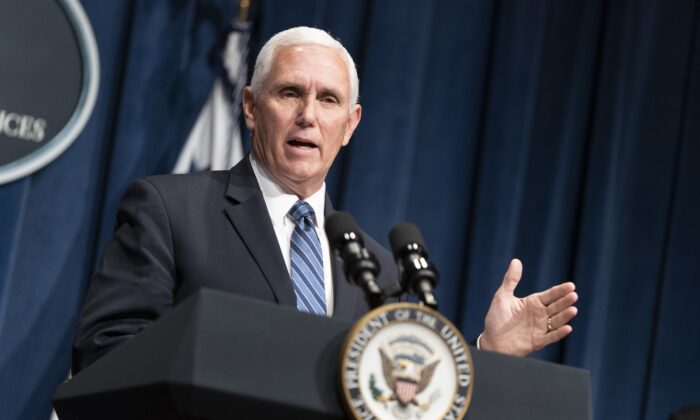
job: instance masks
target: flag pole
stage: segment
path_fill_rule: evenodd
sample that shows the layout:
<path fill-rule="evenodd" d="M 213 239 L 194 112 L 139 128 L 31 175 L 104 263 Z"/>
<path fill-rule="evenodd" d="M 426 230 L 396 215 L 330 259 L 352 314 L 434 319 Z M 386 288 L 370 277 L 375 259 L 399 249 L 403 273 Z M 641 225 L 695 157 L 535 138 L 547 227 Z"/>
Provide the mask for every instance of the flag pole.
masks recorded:
<path fill-rule="evenodd" d="M 236 18 L 237 21 L 241 23 L 247 21 L 251 0 L 239 0 L 239 7 L 238 14 Z"/>

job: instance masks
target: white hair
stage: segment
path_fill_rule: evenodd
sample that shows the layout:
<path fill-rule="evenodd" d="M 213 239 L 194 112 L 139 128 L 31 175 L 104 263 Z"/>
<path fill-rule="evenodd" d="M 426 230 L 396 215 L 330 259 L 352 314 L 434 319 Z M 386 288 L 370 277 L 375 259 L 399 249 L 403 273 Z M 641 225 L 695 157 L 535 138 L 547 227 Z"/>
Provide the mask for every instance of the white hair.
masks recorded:
<path fill-rule="evenodd" d="M 319 45 L 329 47 L 338 51 L 345 61 L 350 79 L 350 109 L 357 103 L 359 91 L 359 80 L 356 68 L 353 59 L 342 44 L 331 36 L 328 32 L 320 29 L 303 26 L 299 26 L 282 31 L 276 34 L 267 41 L 260 51 L 257 57 L 251 81 L 251 85 L 254 97 L 257 99 L 262 91 L 262 86 L 270 71 L 274 55 L 278 48 L 285 46 L 312 45 Z"/>

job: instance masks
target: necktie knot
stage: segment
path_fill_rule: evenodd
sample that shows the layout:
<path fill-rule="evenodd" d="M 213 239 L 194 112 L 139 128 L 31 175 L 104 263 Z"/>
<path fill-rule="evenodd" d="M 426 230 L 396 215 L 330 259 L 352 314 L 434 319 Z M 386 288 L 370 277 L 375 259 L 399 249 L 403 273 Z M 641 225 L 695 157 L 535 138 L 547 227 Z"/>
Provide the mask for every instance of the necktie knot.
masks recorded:
<path fill-rule="evenodd" d="M 313 208 L 306 202 L 302 200 L 298 200 L 291 208 L 288 213 L 297 223 L 301 223 L 302 221 L 306 221 L 310 225 L 315 214 Z"/>

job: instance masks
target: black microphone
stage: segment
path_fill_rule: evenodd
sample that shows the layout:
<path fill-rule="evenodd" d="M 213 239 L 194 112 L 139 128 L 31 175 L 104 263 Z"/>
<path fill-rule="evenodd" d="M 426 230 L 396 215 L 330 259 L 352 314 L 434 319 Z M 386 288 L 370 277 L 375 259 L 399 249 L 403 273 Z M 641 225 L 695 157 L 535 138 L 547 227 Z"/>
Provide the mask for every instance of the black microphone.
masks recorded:
<path fill-rule="evenodd" d="M 327 218 L 325 222 L 325 230 L 331 247 L 342 260 L 346 276 L 355 284 L 362 288 L 371 308 L 374 308 L 382 304 L 384 300 L 382 292 L 376 281 L 376 277 L 379 272 L 379 265 L 375 257 L 365 247 L 356 222 L 350 214 L 342 212 L 337 212 Z"/>
<path fill-rule="evenodd" d="M 437 301 L 433 292 L 439 277 L 436 269 L 428 257 L 427 249 L 419 230 L 414 224 L 403 223 L 394 227 L 389 234 L 389 240 L 395 258 L 399 267 L 401 282 L 405 291 L 416 294 L 426 306 L 437 309 Z"/>

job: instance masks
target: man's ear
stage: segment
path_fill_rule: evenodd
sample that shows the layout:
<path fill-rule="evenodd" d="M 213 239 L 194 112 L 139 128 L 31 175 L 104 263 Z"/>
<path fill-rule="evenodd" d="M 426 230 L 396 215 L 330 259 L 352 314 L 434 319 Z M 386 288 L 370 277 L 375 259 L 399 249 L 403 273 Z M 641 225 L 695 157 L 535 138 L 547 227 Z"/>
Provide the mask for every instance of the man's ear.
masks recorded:
<path fill-rule="evenodd" d="M 247 128 L 252 131 L 255 127 L 255 119 L 254 115 L 255 107 L 255 101 L 253 93 L 251 86 L 247 86 L 244 88 L 242 102 L 243 107 L 243 111 Z"/>
<path fill-rule="evenodd" d="M 360 104 L 354 105 L 349 117 L 348 124 L 346 128 L 344 140 L 342 145 L 345 146 L 349 143 L 350 139 L 352 136 L 361 119 L 362 109 Z"/>

